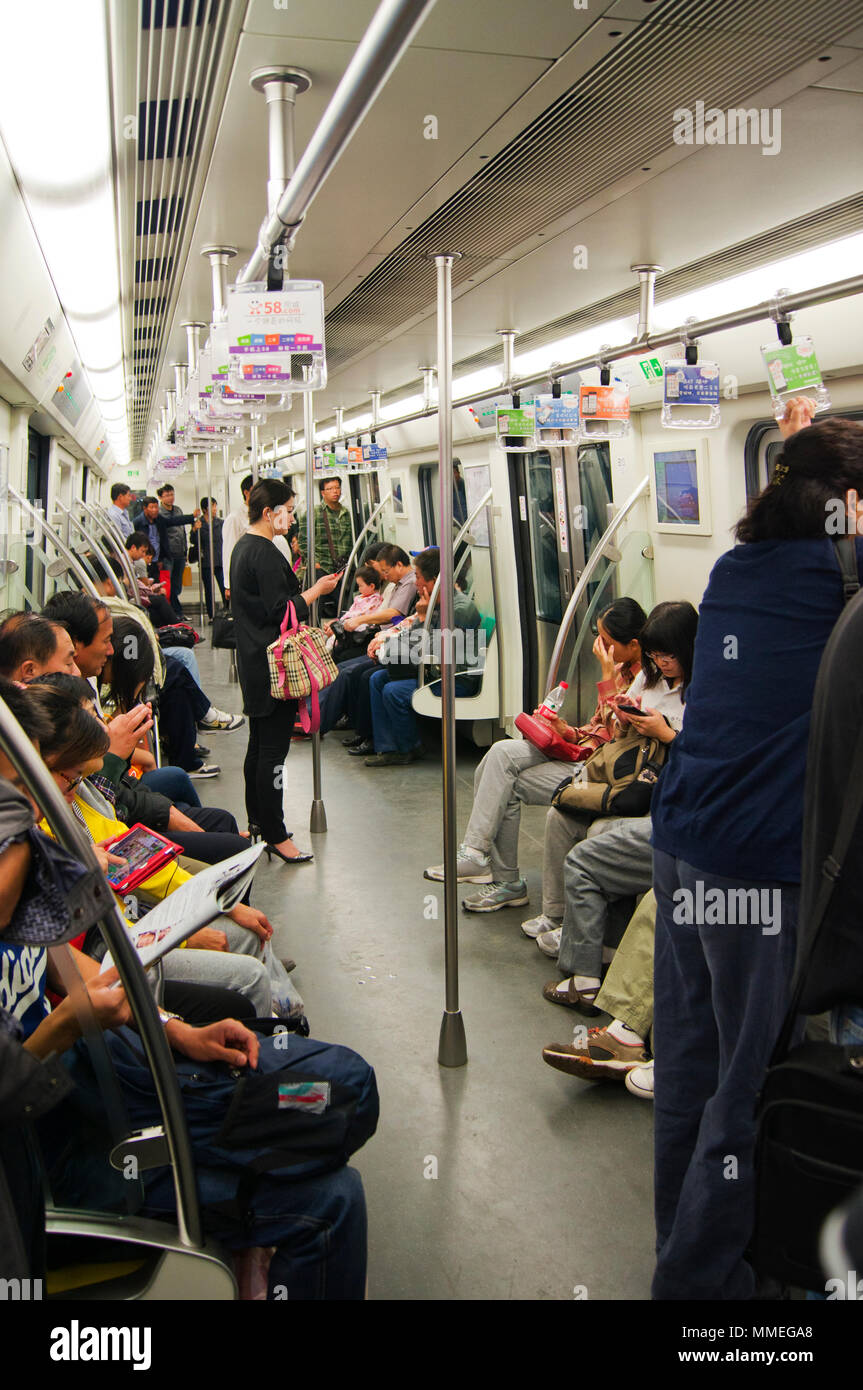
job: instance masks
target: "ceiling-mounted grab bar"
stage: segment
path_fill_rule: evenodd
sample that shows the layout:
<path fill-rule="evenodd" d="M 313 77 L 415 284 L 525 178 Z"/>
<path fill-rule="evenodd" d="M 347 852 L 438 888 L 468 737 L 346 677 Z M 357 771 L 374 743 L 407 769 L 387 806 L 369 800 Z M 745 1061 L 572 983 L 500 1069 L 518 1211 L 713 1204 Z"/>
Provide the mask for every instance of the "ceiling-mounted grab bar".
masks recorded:
<path fill-rule="evenodd" d="M 155 1085 L 171 1160 L 177 1204 L 177 1222 L 182 1243 L 192 1249 L 203 1246 L 203 1231 L 197 1194 L 193 1156 L 179 1086 L 171 1054 L 147 979 L 111 891 L 106 893 L 106 912 L 99 922 L 134 1016 Z M 0 698 L 0 749 L 16 770 L 28 790 L 40 806 L 60 845 L 104 882 L 91 840 L 75 821 L 54 780 L 4 701 Z"/>
<path fill-rule="evenodd" d="M 680 343 L 687 337 L 703 337 L 763 320 L 770 320 L 775 307 L 775 298 L 748 309 L 732 312 L 699 322 L 688 322 L 667 332 L 648 335 L 644 339 L 602 350 L 603 360 L 609 362 L 621 360 Z M 863 293 L 863 276 L 855 276 L 820 287 L 782 297 L 782 309 L 789 313 Z M 432 406 L 382 421 L 381 430 L 400 427 L 436 415 L 437 408 Z M 596 366 L 596 351 L 584 357 L 566 364 L 554 364 L 554 374 L 558 378 Z M 501 386 L 454 399 L 452 403 L 453 410 L 477 404 L 505 392 Z M 513 381 L 510 389 L 516 393 L 547 383 L 550 371 L 547 367 L 540 371 Z M 362 410 L 362 402 L 349 408 L 351 412 Z"/>
<path fill-rule="evenodd" d="M 339 592 L 337 612 L 342 612 L 345 589 L 354 559 L 358 552 L 363 538 L 370 529 L 384 507 L 391 499 L 391 492 L 387 492 L 374 510 L 358 535 L 345 566 L 345 570 Z"/>
<path fill-rule="evenodd" d="M 257 247 L 237 278 L 237 285 L 265 279 L 270 251 L 279 241 L 285 241 L 286 253 L 291 251 L 298 230 L 315 196 L 365 117 L 391 73 L 436 0 L 383 0 L 358 46 L 319 124 L 311 138 L 272 214 L 262 225 Z"/>
<path fill-rule="evenodd" d="M 578 580 L 563 616 L 550 660 L 545 689 L 546 694 L 556 685 L 562 651 L 576 612 L 594 573 L 608 545 L 637 501 L 648 490 L 649 478 L 644 477 L 623 504 L 620 510 L 614 517 L 592 552 Z"/>

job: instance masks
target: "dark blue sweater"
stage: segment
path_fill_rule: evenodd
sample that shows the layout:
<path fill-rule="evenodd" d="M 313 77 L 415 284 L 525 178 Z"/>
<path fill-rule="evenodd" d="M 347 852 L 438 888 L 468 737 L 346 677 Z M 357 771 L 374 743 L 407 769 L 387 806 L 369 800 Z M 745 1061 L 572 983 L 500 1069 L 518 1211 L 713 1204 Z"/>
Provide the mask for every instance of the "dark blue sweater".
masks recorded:
<path fill-rule="evenodd" d="M 700 609 L 692 682 L 688 691 L 683 731 L 674 741 L 653 801 L 653 846 L 705 872 L 733 878 L 800 882 L 804 777 L 813 691 L 822 653 L 843 606 L 842 581 L 833 543 L 825 539 L 759 542 L 737 546 L 719 559 L 712 571 Z M 863 541 L 856 539 L 858 568 L 863 577 Z"/>

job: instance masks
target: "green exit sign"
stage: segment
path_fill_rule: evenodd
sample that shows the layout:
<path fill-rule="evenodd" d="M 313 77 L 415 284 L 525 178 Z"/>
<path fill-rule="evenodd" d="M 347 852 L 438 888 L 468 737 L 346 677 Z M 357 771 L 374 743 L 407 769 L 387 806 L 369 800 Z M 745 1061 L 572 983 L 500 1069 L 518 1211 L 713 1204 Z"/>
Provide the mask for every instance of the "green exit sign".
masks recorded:
<path fill-rule="evenodd" d="M 639 365 L 646 380 L 657 379 L 663 377 L 663 369 L 662 362 L 656 357 L 641 360 Z"/>

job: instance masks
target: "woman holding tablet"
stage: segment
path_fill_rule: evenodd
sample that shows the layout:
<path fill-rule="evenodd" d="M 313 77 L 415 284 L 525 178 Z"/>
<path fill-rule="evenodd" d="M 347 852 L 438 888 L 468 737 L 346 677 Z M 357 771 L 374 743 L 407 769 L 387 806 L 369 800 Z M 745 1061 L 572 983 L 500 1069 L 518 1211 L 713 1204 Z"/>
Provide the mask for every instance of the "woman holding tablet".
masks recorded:
<path fill-rule="evenodd" d="M 298 702 L 274 700 L 271 696 L 267 648 L 277 639 L 289 600 L 294 604 L 298 621 L 306 620 L 313 601 L 331 592 L 341 580 L 341 574 L 323 576 L 303 592 L 290 565 L 273 542 L 277 535 L 286 535 L 293 521 L 294 497 L 291 487 L 277 480 L 262 480 L 253 487 L 248 500 L 249 529 L 232 550 L 230 565 L 230 590 L 236 640 L 237 667 L 249 726 L 249 741 L 244 767 L 246 805 L 250 828 L 258 826 L 270 852 L 285 862 L 309 862 L 313 856 L 300 854 L 292 843 L 283 821 L 281 768 L 290 749 Z"/>

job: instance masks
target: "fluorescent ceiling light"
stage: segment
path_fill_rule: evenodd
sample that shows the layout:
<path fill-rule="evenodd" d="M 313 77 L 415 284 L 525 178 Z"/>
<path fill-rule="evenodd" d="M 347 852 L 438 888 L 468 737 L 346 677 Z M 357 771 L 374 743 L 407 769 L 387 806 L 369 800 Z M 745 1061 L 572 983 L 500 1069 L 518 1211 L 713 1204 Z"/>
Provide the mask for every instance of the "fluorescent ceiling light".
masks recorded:
<path fill-rule="evenodd" d="M 780 288 L 796 293 L 859 274 L 863 245 L 862 233 L 800 253 L 656 305 L 654 317 L 655 331 L 668 331 L 682 324 L 687 317 L 693 316 L 701 320 L 742 309 L 772 298 Z"/>
<path fill-rule="evenodd" d="M 4 39 L 0 56 L 0 132 L 22 192 L 39 244 L 98 406 L 126 399 L 113 183 L 105 10 L 104 0 L 43 0 L 38 4 L 18 4 L 4 8 Z"/>
<path fill-rule="evenodd" d="M 346 421 L 344 427 L 345 433 L 352 434 L 366 430 L 372 424 L 373 418 L 372 413 L 368 413 L 356 417 L 350 421 Z"/>
<path fill-rule="evenodd" d="M 423 408 L 424 400 L 423 395 L 414 395 L 382 407 L 380 414 L 381 420 L 397 418 Z"/>
<path fill-rule="evenodd" d="M 454 398 L 470 396 L 488 388 L 500 387 L 501 383 L 502 368 L 492 367 L 482 369 L 452 382 L 452 393 Z"/>

